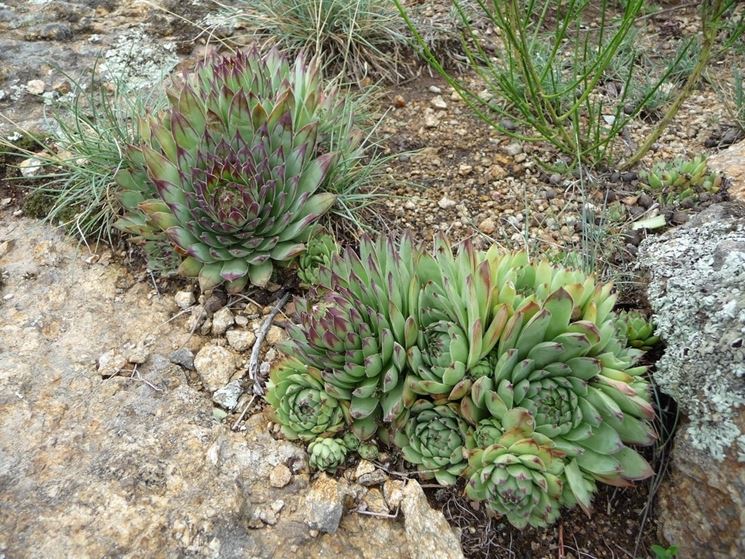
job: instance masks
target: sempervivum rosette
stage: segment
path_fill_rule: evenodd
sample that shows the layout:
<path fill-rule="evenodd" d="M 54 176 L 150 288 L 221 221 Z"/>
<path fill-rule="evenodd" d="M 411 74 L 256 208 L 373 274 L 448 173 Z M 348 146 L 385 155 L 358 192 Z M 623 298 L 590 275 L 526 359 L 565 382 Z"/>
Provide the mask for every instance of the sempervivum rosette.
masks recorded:
<path fill-rule="evenodd" d="M 324 390 L 319 371 L 303 364 L 295 359 L 289 358 L 281 361 L 272 368 L 267 388 L 266 399 L 275 411 L 275 415 L 284 435 L 291 440 L 297 439 L 308 441 L 318 437 L 332 435 L 342 430 L 345 426 L 344 417 L 339 403 Z"/>
<path fill-rule="evenodd" d="M 468 471 L 470 475 L 466 488 L 466 494 L 472 499 L 485 502 L 487 508 L 506 517 L 514 527 L 523 528 L 528 525 L 540 527 L 553 523 L 559 516 L 563 486 L 562 476 L 563 470 L 562 453 L 556 449 L 550 439 L 533 431 L 533 418 L 526 409 L 514 408 L 502 417 L 503 433 L 495 443 L 483 448 L 468 451 L 469 457 Z"/>
<path fill-rule="evenodd" d="M 467 424 L 461 417 L 455 404 L 437 404 L 424 400 L 419 400 L 411 407 L 408 420 L 404 428 L 395 433 L 394 442 L 402 450 L 404 458 L 409 462 L 418 466 L 420 474 L 424 479 L 436 478 L 441 485 L 452 485 L 467 466 L 464 451 L 468 428 Z"/>
<path fill-rule="evenodd" d="M 336 199 L 332 193 L 317 193 L 336 157 L 332 154 L 322 154 L 317 141 L 320 111 L 324 104 L 317 64 L 306 67 L 301 57 L 292 68 L 276 51 L 262 57 L 255 51 L 212 60 L 198 68 L 177 94 L 171 96 L 171 109 L 150 119 L 147 144 L 136 148 L 149 180 L 143 185 L 144 174 L 125 170 L 119 178 L 124 206 L 130 211 L 118 223 L 119 228 L 149 240 L 167 238 L 185 258 L 179 270 L 183 275 L 198 276 L 203 291 L 227 281 L 228 290 L 239 291 L 249 282 L 263 287 L 271 276 L 275 263 L 284 263 L 301 253 L 317 219 L 329 210 Z"/>
<path fill-rule="evenodd" d="M 333 473 L 344 463 L 348 450 L 342 439 L 326 438 L 317 438 L 308 446 L 309 460 L 309 465 L 317 470 L 326 471 Z"/>

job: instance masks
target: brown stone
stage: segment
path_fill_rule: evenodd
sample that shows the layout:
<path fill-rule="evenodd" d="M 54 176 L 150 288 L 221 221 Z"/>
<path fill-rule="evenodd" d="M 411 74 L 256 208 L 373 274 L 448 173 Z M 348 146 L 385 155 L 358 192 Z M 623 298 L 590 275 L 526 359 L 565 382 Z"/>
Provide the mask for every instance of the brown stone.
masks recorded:
<path fill-rule="evenodd" d="M 729 193 L 732 198 L 745 202 L 745 140 L 737 143 L 709 158 L 708 163 L 710 169 L 722 173 L 725 177 L 731 181 Z"/>
<path fill-rule="evenodd" d="M 692 448 L 685 433 L 689 426 L 686 420 L 679 426 L 678 435 L 673 448 L 669 478 L 662 484 L 659 495 L 662 514 L 662 533 L 667 541 L 679 547 L 679 559 L 735 559 L 745 556 L 745 519 L 742 514 L 745 509 L 745 464 L 738 462 L 734 451 L 721 463 L 706 453 Z M 740 414 L 740 425 L 745 427 L 745 409 Z"/>
<path fill-rule="evenodd" d="M 116 264 L 83 265 L 77 240 L 65 237 L 59 229 L 34 221 L 7 217 L 0 225 L 0 239 L 9 241 L 1 266 L 8 271 L 5 290 L 15 293 L 12 304 L 2 305 L 0 393 L 13 395 L 0 405 L 0 555 L 20 559 L 64 557 L 328 557 L 371 559 L 410 559 L 403 524 L 371 515 L 347 514 L 333 536 L 312 538 L 305 523 L 307 479 L 302 473 L 294 476 L 292 485 L 274 489 L 267 481 L 278 463 L 301 469 L 308 458 L 302 446 L 272 437 L 267 416 L 249 411 L 237 433 L 230 430 L 233 422 L 215 423 L 209 396 L 186 381 L 183 370 L 165 357 L 191 337 L 176 321 L 170 321 L 174 306 L 170 297 L 147 297 L 153 286 L 147 281 L 133 283 L 124 291 L 117 287 L 129 272 Z M 157 333 L 150 358 L 132 374 L 103 379 L 97 373 L 97 360 L 103 351 L 137 341 L 147 332 Z M 40 319 L 45 324 L 62 324 L 56 336 L 47 338 L 39 327 L 28 327 Z"/>
<path fill-rule="evenodd" d="M 292 474 L 290 470 L 285 464 L 279 464 L 273 468 L 270 474 L 269 481 L 270 479 L 270 485 L 275 488 L 280 488 L 284 487 L 289 484 L 292 479 Z"/>

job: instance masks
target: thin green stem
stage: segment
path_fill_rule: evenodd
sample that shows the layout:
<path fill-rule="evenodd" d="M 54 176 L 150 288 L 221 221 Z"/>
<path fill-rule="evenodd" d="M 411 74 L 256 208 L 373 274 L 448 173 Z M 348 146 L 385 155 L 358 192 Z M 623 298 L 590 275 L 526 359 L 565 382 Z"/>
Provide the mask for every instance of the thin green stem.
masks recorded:
<path fill-rule="evenodd" d="M 683 104 L 688 98 L 699 81 L 713 54 L 713 49 L 722 15 L 722 0 L 706 0 L 701 9 L 701 24 L 703 39 L 701 49 L 698 55 L 696 64 L 680 91 L 661 119 L 632 156 L 620 167 L 624 170 L 632 168 L 641 160 L 665 131 L 676 116 Z"/>

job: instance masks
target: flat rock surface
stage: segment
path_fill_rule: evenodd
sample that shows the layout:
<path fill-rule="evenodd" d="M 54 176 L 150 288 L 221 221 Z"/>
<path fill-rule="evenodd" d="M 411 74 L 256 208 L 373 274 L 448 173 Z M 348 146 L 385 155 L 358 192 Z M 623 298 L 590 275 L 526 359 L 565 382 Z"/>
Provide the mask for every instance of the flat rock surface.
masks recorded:
<path fill-rule="evenodd" d="M 190 385 L 183 370 L 167 357 L 190 338 L 184 327 L 165 322 L 179 310 L 170 296 L 158 297 L 147 283 L 136 281 L 126 269 L 108 262 L 105 254 L 94 264 L 85 263 L 88 253 L 50 227 L 26 219 L 0 221 L 0 243 L 8 242 L 0 258 L 4 281 L 0 294 L 0 556 L 7 558 L 193 557 L 246 558 L 329 557 L 409 558 L 403 523 L 346 512 L 334 536 L 316 535 L 305 523 L 304 497 L 310 482 L 303 448 L 271 437 L 264 413 L 249 417 L 240 433 L 215 420 L 209 394 Z M 116 376 L 104 379 L 96 368 L 99 356 L 128 342 L 135 345 L 148 336 L 150 357 L 135 369 L 130 363 Z M 279 489 L 271 486 L 270 475 L 282 463 L 293 473 L 291 481 Z"/>

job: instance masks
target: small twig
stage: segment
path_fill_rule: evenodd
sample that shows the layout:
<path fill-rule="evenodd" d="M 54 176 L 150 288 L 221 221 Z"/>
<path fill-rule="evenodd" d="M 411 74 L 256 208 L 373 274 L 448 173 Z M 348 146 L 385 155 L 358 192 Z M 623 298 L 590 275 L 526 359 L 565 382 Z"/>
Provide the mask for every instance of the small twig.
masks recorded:
<path fill-rule="evenodd" d="M 375 512 L 357 509 L 353 512 L 360 514 L 371 516 L 393 519 L 397 518 L 399 513 L 399 509 L 397 508 L 394 514 L 379 513 Z"/>
<path fill-rule="evenodd" d="M 563 522 L 560 522 L 559 526 L 558 535 L 558 547 L 559 545 L 558 554 L 558 559 L 565 559 L 565 551 L 563 537 Z"/>
<path fill-rule="evenodd" d="M 142 377 L 137 368 L 137 364 L 135 364 L 132 371 L 131 375 L 128 377 L 122 377 L 128 379 L 142 382 L 154 390 L 158 392 L 163 392 L 163 389 L 155 385 L 146 379 Z M 113 376 L 109 378 L 112 378 L 117 375 L 113 375 Z"/>
<path fill-rule="evenodd" d="M 179 317 L 185 314 L 190 313 L 195 306 L 196 305 L 192 305 L 184 309 L 183 309 L 167 320 L 159 325 L 158 326 L 158 327 L 163 326 L 169 323 Z"/>
<path fill-rule="evenodd" d="M 285 292 L 279 299 L 275 306 L 269 314 L 260 328 L 255 341 L 251 354 L 248 367 L 249 378 L 253 381 L 253 393 L 257 395 L 263 395 L 264 391 L 261 385 L 261 380 L 259 374 L 259 358 L 262 344 L 271 326 L 274 319 L 281 309 L 287 302 L 290 296 L 290 292 Z"/>
<path fill-rule="evenodd" d="M 149 275 L 153 285 L 156 291 L 156 293 L 159 299 L 161 297 L 161 293 L 156 281 L 154 275 L 152 271 L 148 270 Z"/>
<path fill-rule="evenodd" d="M 247 411 L 250 407 L 254 401 L 256 397 L 256 394 L 254 394 L 246 405 L 238 418 L 231 428 L 231 430 L 236 431 L 239 424 L 243 419 Z"/>

